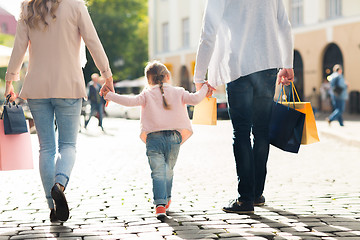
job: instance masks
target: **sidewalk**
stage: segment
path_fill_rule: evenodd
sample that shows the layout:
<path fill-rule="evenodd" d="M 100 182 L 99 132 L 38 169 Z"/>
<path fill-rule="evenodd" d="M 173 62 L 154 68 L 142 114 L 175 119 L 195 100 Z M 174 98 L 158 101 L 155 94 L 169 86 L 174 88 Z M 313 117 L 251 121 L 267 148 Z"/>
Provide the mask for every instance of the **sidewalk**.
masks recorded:
<path fill-rule="evenodd" d="M 325 118 L 330 114 L 326 113 L 322 113 L 316 118 L 318 131 L 324 136 L 336 139 L 346 144 L 358 147 L 360 148 L 360 114 L 344 114 L 344 127 L 341 127 L 338 122 L 339 121 L 334 121 L 329 125 Z"/>

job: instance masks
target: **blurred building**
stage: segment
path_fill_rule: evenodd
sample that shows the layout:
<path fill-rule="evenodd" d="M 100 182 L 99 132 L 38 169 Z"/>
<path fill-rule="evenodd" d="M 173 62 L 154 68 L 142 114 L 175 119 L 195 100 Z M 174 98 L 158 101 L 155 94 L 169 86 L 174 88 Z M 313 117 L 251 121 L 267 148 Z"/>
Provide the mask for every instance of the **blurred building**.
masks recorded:
<path fill-rule="evenodd" d="M 357 71 L 360 63 L 360 0 L 283 0 L 288 12 L 289 18 L 293 27 L 294 41 L 294 57 L 295 81 L 300 95 L 304 100 L 311 95 L 314 87 L 318 93 L 323 82 L 332 71 L 333 65 L 338 63 L 344 65 L 344 75 L 349 84 L 349 91 L 360 91 L 360 77 Z M 196 51 L 200 35 L 203 12 L 206 4 L 206 0 L 149 0 L 149 59 L 157 59 L 165 63 L 172 73 L 175 83 L 191 90 Z"/>
<path fill-rule="evenodd" d="M 14 16 L 2 8 L 0 6 L 0 33 L 6 34 L 15 35 L 16 31 L 16 26 L 17 22 Z"/>

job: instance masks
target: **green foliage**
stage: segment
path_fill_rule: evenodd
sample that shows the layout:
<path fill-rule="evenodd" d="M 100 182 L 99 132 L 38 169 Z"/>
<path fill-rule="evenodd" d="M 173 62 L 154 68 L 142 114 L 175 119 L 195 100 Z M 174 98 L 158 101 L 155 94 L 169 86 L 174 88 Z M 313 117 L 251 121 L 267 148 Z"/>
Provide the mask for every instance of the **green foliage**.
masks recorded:
<path fill-rule="evenodd" d="M 13 47 L 15 37 L 13 35 L 3 34 L 0 33 L 0 45 L 3 45 L 9 47 Z"/>
<path fill-rule="evenodd" d="M 111 68 L 114 75 L 114 80 L 132 79 L 143 76 L 143 69 L 148 57 L 147 43 L 148 35 L 147 0 L 88 0 L 88 9 L 102 44 L 109 59 Z M 93 72 L 98 72 L 89 53 L 87 53 L 88 64 L 84 70 L 86 79 L 89 80 L 90 76 Z"/>

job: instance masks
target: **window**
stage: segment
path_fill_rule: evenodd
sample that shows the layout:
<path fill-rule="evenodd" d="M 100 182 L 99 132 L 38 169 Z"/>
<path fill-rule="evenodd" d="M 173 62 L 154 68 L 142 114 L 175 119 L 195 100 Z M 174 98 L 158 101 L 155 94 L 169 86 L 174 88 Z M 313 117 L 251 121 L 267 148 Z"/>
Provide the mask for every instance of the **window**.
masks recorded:
<path fill-rule="evenodd" d="M 169 25 L 168 23 L 164 23 L 162 26 L 162 44 L 163 44 L 162 48 L 163 52 L 165 52 L 169 51 Z"/>
<path fill-rule="evenodd" d="M 293 26 L 303 25 L 303 0 L 291 0 L 291 22 Z"/>
<path fill-rule="evenodd" d="M 190 45 L 190 31 L 189 22 L 189 18 L 186 18 L 182 20 L 182 44 L 184 48 L 189 47 Z"/>
<path fill-rule="evenodd" d="M 326 5 L 327 13 L 327 18 L 336 18 L 341 16 L 342 8 L 342 1 L 340 0 L 327 0 L 327 7 Z"/>

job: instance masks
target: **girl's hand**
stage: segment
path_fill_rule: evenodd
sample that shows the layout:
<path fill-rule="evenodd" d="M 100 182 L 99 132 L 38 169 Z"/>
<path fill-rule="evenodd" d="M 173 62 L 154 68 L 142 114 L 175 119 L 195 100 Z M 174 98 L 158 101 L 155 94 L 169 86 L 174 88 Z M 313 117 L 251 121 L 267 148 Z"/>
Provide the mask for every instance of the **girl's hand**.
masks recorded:
<path fill-rule="evenodd" d="M 105 82 L 100 90 L 100 92 L 99 93 L 101 97 L 102 95 L 104 98 L 109 91 L 114 92 L 115 92 L 113 84 L 113 79 L 114 78 L 110 77 L 106 79 Z M 109 106 L 108 105 L 108 101 L 106 101 L 105 107 Z"/>
<path fill-rule="evenodd" d="M 6 81 L 6 85 L 5 94 L 4 93 L 5 99 L 8 95 L 12 95 L 11 96 L 9 100 L 11 102 L 16 101 L 14 100 L 18 97 L 17 96 L 14 91 L 14 88 L 12 84 L 12 81 Z"/>

